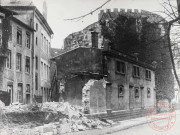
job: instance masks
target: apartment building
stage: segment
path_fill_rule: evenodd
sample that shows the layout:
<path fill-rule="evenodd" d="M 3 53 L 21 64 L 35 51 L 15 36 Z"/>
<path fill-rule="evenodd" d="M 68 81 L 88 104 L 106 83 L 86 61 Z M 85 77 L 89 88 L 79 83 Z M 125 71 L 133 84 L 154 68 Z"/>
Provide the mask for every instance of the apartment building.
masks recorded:
<path fill-rule="evenodd" d="M 19 14 L 14 17 L 18 20 L 20 20 L 29 27 L 35 30 L 33 32 L 32 30 L 31 39 L 32 43 L 31 54 L 32 56 L 30 57 L 31 61 L 31 93 L 30 102 L 32 102 L 34 98 L 37 102 L 45 102 L 49 99 L 48 98 L 50 87 L 50 55 L 51 39 L 53 34 L 52 30 L 47 22 L 47 10 L 43 11 L 43 16 L 41 13 L 33 3 L 32 1 L 26 0 L 18 1 L 18 2 L 14 0 L 5 0 L 7 1 L 2 1 L 2 5 L 3 7 L 16 12 Z M 19 57 L 23 57 L 21 56 L 16 56 Z"/>

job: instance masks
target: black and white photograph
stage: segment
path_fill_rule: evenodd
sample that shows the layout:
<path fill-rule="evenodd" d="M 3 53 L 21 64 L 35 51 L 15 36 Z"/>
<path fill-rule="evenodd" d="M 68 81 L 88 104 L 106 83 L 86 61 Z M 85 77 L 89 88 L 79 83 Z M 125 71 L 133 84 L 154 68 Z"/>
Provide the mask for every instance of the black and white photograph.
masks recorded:
<path fill-rule="evenodd" d="M 180 135 L 180 0 L 0 0 L 0 135 Z"/>

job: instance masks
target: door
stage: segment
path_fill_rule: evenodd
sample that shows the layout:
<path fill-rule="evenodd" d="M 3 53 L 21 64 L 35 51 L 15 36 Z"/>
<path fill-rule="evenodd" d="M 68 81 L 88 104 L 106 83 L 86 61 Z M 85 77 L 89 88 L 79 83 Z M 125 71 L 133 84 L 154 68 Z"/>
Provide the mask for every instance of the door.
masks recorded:
<path fill-rule="evenodd" d="M 134 91 L 133 87 L 129 87 L 129 108 L 132 109 L 134 108 Z"/>
<path fill-rule="evenodd" d="M 9 91 L 10 97 L 10 103 L 13 103 L 13 86 L 12 85 L 8 85 L 7 88 L 8 93 Z"/>
<path fill-rule="evenodd" d="M 19 103 L 23 103 L 23 88 L 21 83 L 18 84 L 17 98 L 17 99 Z"/>

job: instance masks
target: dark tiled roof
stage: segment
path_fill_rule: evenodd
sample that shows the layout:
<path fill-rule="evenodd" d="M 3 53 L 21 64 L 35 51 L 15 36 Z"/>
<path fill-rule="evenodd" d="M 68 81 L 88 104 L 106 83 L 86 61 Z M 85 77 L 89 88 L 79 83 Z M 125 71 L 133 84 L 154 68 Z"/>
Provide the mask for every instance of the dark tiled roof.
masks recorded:
<path fill-rule="evenodd" d="M 1 0 L 1 6 L 34 6 L 33 2 L 31 1 L 33 0 Z"/>

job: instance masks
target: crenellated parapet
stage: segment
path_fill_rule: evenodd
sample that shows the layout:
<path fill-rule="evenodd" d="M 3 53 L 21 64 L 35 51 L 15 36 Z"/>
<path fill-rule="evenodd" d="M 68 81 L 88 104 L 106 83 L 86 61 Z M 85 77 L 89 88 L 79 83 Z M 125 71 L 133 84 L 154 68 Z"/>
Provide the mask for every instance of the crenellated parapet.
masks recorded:
<path fill-rule="evenodd" d="M 148 21 L 153 22 L 162 22 L 160 21 L 164 22 L 165 21 L 164 18 L 157 14 L 155 14 L 151 12 L 145 10 L 137 9 L 129 9 L 119 8 L 121 9 L 117 8 L 112 9 L 100 10 L 100 12 L 98 16 L 98 20 L 105 20 L 109 18 L 117 18 L 119 14 L 120 15 L 124 15 L 136 18 L 140 17 L 142 18 L 147 17 L 148 19 Z"/>

